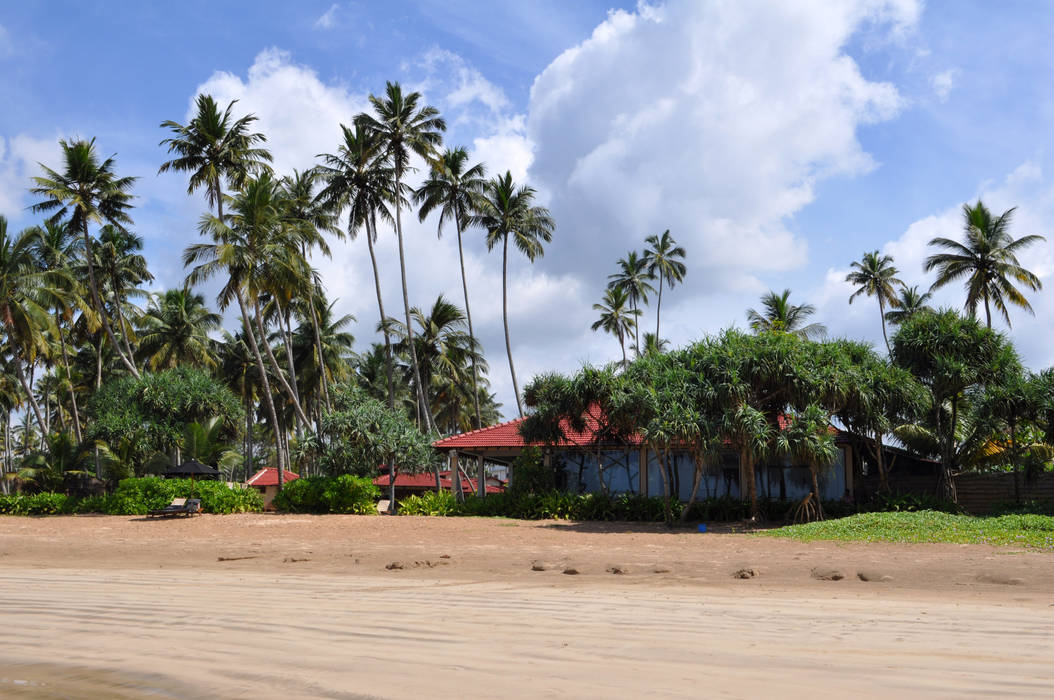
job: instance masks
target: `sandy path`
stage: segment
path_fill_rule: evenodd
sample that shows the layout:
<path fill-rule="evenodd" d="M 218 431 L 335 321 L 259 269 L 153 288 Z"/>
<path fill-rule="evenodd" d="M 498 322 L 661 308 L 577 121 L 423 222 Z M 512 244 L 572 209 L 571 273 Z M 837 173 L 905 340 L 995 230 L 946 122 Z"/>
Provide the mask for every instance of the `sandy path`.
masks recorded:
<path fill-rule="evenodd" d="M 193 698 L 524 697 L 884 697 L 1049 696 L 1054 694 L 1054 555 L 987 548 L 808 545 L 731 535 L 705 538 L 654 531 L 575 530 L 497 521 L 327 518 L 307 519 L 250 516 L 175 523 L 162 527 L 123 518 L 0 519 L 0 697 L 172 697 Z M 582 575 L 530 571 L 530 561 L 539 554 L 582 567 Z M 883 568 L 894 580 L 880 584 L 857 581 L 850 570 L 864 565 Z M 851 572 L 843 581 L 817 581 L 807 574 L 819 562 Z M 759 565 L 761 576 L 744 582 L 731 578 L 729 567 L 745 561 Z M 622 562 L 630 573 L 619 577 L 604 572 L 603 562 Z M 401 559 L 407 569 L 387 571 L 381 562 Z M 252 559 L 217 561 L 239 553 Z"/>

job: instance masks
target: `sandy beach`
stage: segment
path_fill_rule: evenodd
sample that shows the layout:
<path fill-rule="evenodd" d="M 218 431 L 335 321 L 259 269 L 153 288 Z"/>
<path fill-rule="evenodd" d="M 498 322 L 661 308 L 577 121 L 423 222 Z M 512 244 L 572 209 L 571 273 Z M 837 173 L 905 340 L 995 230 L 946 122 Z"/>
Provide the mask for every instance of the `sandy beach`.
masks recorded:
<path fill-rule="evenodd" d="M 833 697 L 905 697 L 1050 696 L 1054 689 L 1054 553 L 982 546 L 802 543 L 721 532 L 665 531 L 661 526 L 385 517 L 242 515 L 159 521 L 122 517 L 0 518 L 0 696 L 18 698 L 390 698 Z"/>

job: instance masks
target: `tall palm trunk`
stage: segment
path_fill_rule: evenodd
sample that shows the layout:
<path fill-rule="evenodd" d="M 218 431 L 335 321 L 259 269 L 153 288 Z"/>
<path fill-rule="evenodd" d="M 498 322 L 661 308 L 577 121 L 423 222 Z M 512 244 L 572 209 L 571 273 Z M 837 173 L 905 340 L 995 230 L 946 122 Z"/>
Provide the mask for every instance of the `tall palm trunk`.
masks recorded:
<path fill-rule="evenodd" d="M 622 364 L 624 368 L 628 364 L 627 359 L 625 344 L 625 336 L 624 332 L 620 328 L 618 335 L 619 340 L 622 354 Z"/>
<path fill-rule="evenodd" d="M 114 291 L 114 302 L 118 317 L 119 325 L 122 333 L 121 340 L 127 354 L 127 356 L 130 360 L 134 360 L 134 354 L 128 340 L 128 330 L 130 327 L 127 323 L 123 315 L 123 303 L 120 292 L 117 286 L 117 280 L 112 280 Z"/>
<path fill-rule="evenodd" d="M 69 388 L 69 393 L 71 404 L 74 432 L 78 445 L 83 440 L 75 389 L 73 385 L 65 337 L 58 312 L 55 319 L 58 323 L 58 331 L 64 368 Z"/>
<path fill-rule="evenodd" d="M 375 233 L 375 222 L 370 218 L 366 223 L 366 237 L 375 283 L 375 289 L 385 345 L 386 365 L 386 376 L 388 392 L 388 403 L 389 409 L 394 411 L 395 401 L 394 373 L 392 348 L 389 331 L 384 310 L 382 293 L 379 278 L 379 271 L 373 241 Z M 394 456 L 389 455 L 387 464 L 389 479 L 389 513 L 395 514 L 396 509 L 396 493 L 395 489 L 396 469 L 394 462 Z"/>
<path fill-rule="evenodd" d="M 427 400 L 426 388 L 422 385 L 420 369 L 414 339 L 411 318 L 405 262 L 403 234 L 401 225 L 400 184 L 400 178 L 397 174 L 395 181 L 396 222 L 402 288 L 407 338 L 410 351 L 414 378 L 420 406 L 424 415 L 426 432 L 435 432 L 435 426 Z"/>
<path fill-rule="evenodd" d="M 328 380 L 318 318 L 316 312 L 314 297 L 314 280 L 312 280 L 308 286 L 308 303 L 315 342 L 315 348 L 319 364 L 321 389 L 324 403 L 327 409 L 331 409 L 331 405 L 328 387 Z M 302 243 L 301 248 L 302 254 L 306 261 L 307 255 L 306 244 Z"/>
<path fill-rule="evenodd" d="M 660 269 L 658 295 L 657 299 L 656 316 L 656 328 L 655 341 L 657 347 L 661 347 L 660 333 L 661 307 L 661 302 L 664 276 Z"/>
<path fill-rule="evenodd" d="M 992 326 L 990 308 L 989 303 L 989 299 L 987 293 L 984 296 L 984 303 L 986 318 L 986 324 L 988 329 L 990 330 Z"/>
<path fill-rule="evenodd" d="M 278 491 L 282 490 L 284 479 L 284 457 L 281 437 L 280 433 L 281 429 L 275 408 L 266 368 L 256 340 L 242 291 L 238 287 L 236 294 L 242 316 L 243 325 L 250 348 L 255 358 L 263 387 L 263 393 L 269 419 L 273 430 L 276 446 L 278 477 Z"/>
<path fill-rule="evenodd" d="M 502 282 L 503 304 L 503 319 L 505 338 L 510 370 L 518 411 L 519 417 L 523 417 L 522 405 L 517 382 L 512 353 L 508 318 L 507 295 L 507 269 L 508 235 L 505 235 L 503 243 L 503 273 Z"/>
<path fill-rule="evenodd" d="M 283 343 L 286 350 L 288 370 L 292 389 L 295 400 L 299 403 L 301 402 L 299 391 L 295 363 L 293 355 L 289 319 L 286 311 L 275 298 L 276 308 L 278 312 L 279 326 L 279 331 L 283 339 Z M 310 432 L 310 421 L 305 417 L 305 423 L 304 427 Z M 296 430 L 299 438 L 300 436 L 300 424 L 298 421 Z"/>
<path fill-rule="evenodd" d="M 294 410 L 301 421 L 306 425 L 311 426 L 301 406 L 297 396 L 279 365 L 269 344 L 266 340 L 267 335 L 262 320 L 262 314 L 258 298 L 254 298 L 253 303 L 255 323 L 260 334 L 260 342 L 263 346 L 269 361 L 287 395 L 291 399 Z"/>
<path fill-rule="evenodd" d="M 632 306 L 634 312 L 634 339 L 636 350 L 636 356 L 640 358 L 641 352 L 639 334 L 639 315 L 635 313 L 638 309 L 638 305 L 637 301 L 633 301 Z"/>
<path fill-rule="evenodd" d="M 140 379 L 140 374 L 130 358 L 126 357 L 115 337 L 111 327 L 99 293 L 94 270 L 92 242 L 88 230 L 87 222 L 85 221 L 82 227 L 82 233 L 85 244 L 85 255 L 89 277 L 89 285 L 94 306 L 100 317 L 107 337 L 122 362 L 136 379 Z"/>
<path fill-rule="evenodd" d="M 13 363 L 15 365 L 16 375 L 26 395 L 35 417 L 43 435 L 47 435 L 47 429 L 45 421 L 39 406 L 33 394 L 32 389 L 26 377 L 21 359 L 15 355 Z"/>
<path fill-rule="evenodd" d="M 455 223 L 457 232 L 459 259 L 464 297 L 467 322 L 473 352 L 471 359 L 473 399 L 477 430 L 482 428 L 481 412 L 479 403 L 478 386 L 478 377 L 476 361 L 476 345 L 469 302 L 462 241 L 462 229 L 460 220 L 455 216 Z"/>

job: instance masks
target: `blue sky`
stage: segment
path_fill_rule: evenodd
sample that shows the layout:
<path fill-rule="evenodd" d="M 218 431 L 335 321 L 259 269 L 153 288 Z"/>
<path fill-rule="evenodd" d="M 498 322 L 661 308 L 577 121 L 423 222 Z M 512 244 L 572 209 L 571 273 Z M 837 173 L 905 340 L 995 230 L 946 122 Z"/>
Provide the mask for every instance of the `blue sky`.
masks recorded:
<path fill-rule="evenodd" d="M 930 237 L 958 235 L 960 205 L 981 195 L 995 210 L 1019 206 L 1015 234 L 1054 234 L 1054 189 L 1051 147 L 1054 4 L 1018 1 L 999 4 L 900 0 L 848 0 L 818 3 L 477 3 L 473 2 L 333 3 L 18 3 L 0 8 L 0 209 L 16 227 L 34 223 L 24 189 L 37 161 L 54 162 L 59 136 L 96 136 L 102 152 L 116 153 L 120 172 L 140 176 L 137 222 L 161 288 L 182 282 L 178 253 L 193 240 L 202 199 L 186 196 L 180 176 L 158 176 L 162 119 L 184 120 L 199 89 L 257 114 L 281 168 L 308 167 L 316 153 L 334 149 L 337 125 L 365 107 L 365 97 L 393 79 L 420 90 L 452 123 L 447 142 L 466 145 L 494 171 L 507 169 L 536 187 L 557 218 L 557 233 L 545 257 L 533 266 L 514 260 L 512 326 L 521 382 L 535 372 L 615 359 L 619 350 L 613 339 L 589 332 L 592 308 L 617 257 L 667 227 L 688 249 L 689 275 L 683 286 L 664 296 L 663 331 L 677 343 L 738 323 L 764 290 L 791 287 L 797 300 L 813 302 L 832 331 L 880 342 L 877 311 L 867 299 L 849 306 L 843 279 L 850 262 L 872 248 L 893 254 L 907 281 L 928 284 L 920 266 Z M 512 407 L 501 333 L 498 259 L 470 234 L 467 253 L 475 312 L 500 400 Z M 434 221 L 410 226 L 411 302 L 427 306 L 440 292 L 460 301 L 453 236 L 436 239 Z M 333 260 L 316 261 L 342 311 L 356 314 L 358 347 L 371 343 L 376 317 L 362 243 L 337 244 Z M 1054 364 L 1050 290 L 1034 297 L 1035 317 L 1015 312 L 1013 337 L 1033 368 Z M 398 302 L 393 236 L 381 242 L 386 298 Z M 1049 284 L 1054 269 L 1051 243 L 1031 249 L 1026 262 Z M 941 303 L 960 305 L 960 290 L 946 290 Z"/>

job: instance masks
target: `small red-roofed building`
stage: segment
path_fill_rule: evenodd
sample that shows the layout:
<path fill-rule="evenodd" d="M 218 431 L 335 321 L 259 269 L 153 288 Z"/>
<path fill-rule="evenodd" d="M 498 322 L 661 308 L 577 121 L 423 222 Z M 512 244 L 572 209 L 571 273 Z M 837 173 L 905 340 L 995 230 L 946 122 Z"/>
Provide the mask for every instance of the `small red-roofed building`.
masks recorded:
<path fill-rule="evenodd" d="M 272 503 L 278 492 L 278 472 L 277 468 L 262 468 L 246 481 L 246 486 L 254 488 L 261 493 L 264 503 L 265 509 L 272 510 Z M 286 469 L 284 472 L 284 483 L 288 483 L 299 478 L 299 475 Z"/>

